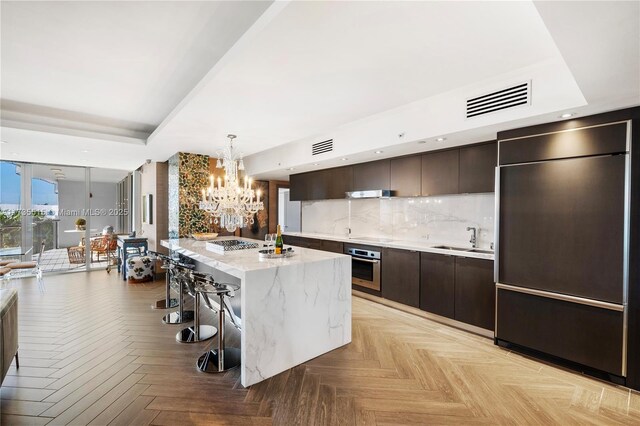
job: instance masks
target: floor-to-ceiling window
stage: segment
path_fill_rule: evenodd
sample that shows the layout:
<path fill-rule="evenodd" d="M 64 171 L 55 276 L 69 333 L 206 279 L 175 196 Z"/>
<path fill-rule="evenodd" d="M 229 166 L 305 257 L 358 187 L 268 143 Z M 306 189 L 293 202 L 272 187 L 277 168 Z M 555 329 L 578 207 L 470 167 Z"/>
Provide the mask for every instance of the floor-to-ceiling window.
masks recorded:
<path fill-rule="evenodd" d="M 20 165 L 16 163 L 5 161 L 0 161 L 0 253 L 10 258 L 15 252 L 16 258 L 21 251 L 22 245 L 22 216 L 20 211 L 22 194 L 21 187 Z"/>
<path fill-rule="evenodd" d="M 119 170 L 0 161 L 0 253 L 3 257 L 39 261 L 43 272 L 57 272 L 92 269 L 101 269 L 115 262 L 113 238 L 115 234 L 129 231 L 121 226 L 127 220 L 122 218 L 129 215 L 129 206 L 123 205 L 119 195 L 119 183 L 128 176 L 128 172 Z"/>

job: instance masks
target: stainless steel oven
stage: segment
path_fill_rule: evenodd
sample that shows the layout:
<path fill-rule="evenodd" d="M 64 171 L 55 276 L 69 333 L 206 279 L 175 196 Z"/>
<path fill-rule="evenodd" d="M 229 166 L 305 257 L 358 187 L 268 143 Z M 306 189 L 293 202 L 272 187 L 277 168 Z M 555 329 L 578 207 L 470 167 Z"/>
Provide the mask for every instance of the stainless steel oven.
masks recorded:
<path fill-rule="evenodd" d="M 380 281 L 381 283 L 381 270 L 380 266 L 381 260 L 381 256 L 380 252 L 350 247 L 346 247 L 346 251 L 352 258 L 352 284 L 358 285 L 364 287 L 374 290 L 379 291 L 381 290 Z"/>

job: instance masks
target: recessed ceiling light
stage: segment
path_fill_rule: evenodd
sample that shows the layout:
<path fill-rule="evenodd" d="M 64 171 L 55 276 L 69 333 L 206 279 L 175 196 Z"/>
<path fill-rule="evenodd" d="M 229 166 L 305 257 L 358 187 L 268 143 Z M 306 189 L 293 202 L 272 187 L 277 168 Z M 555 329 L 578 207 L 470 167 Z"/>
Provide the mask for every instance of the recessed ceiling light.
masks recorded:
<path fill-rule="evenodd" d="M 313 166 L 317 166 L 320 164 L 318 163 L 313 163 Z"/>
<path fill-rule="evenodd" d="M 440 137 L 435 139 L 437 143 L 438 142 L 442 142 L 446 140 L 446 138 L 444 137 Z"/>
<path fill-rule="evenodd" d="M 80 152 L 84 153 L 88 153 L 90 151 L 86 150 L 83 150 Z"/>
<path fill-rule="evenodd" d="M 376 153 L 374 154 L 380 154 L 384 152 L 382 150 L 378 150 L 374 152 Z"/>
<path fill-rule="evenodd" d="M 340 159 L 343 161 L 347 161 L 349 159 L 345 157 L 344 157 Z"/>
<path fill-rule="evenodd" d="M 292 167 L 291 167 L 286 170 L 292 171 L 295 169 Z"/>
<path fill-rule="evenodd" d="M 575 115 L 574 113 L 565 113 L 558 117 L 561 118 L 569 118 Z"/>
<path fill-rule="evenodd" d="M 51 168 L 50 170 L 55 173 L 61 173 L 62 171 L 62 169 L 58 168 Z"/>
<path fill-rule="evenodd" d="M 7 144 L 8 142 L 4 140 L 0 140 L 0 143 L 3 144 Z"/>

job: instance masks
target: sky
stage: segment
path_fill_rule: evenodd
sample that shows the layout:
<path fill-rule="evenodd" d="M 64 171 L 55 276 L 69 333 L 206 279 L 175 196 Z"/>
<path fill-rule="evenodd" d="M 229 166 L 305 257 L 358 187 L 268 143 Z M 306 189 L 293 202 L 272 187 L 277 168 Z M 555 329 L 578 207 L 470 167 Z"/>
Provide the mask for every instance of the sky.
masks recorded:
<path fill-rule="evenodd" d="M 8 162 L 0 161 L 0 204 L 20 204 L 20 177 L 16 172 L 16 168 L 15 164 Z M 40 179 L 32 179 L 32 205 L 58 205 L 58 197 L 55 193 L 55 185 Z"/>

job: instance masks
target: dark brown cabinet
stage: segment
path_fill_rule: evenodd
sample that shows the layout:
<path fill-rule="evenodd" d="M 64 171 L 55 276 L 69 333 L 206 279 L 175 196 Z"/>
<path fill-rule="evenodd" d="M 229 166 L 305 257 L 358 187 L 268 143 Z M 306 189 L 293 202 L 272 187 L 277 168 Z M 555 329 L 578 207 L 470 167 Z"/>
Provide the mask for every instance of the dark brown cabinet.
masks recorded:
<path fill-rule="evenodd" d="M 298 174 L 290 176 L 291 200 L 298 201 L 345 198 L 348 191 L 390 189 L 393 195 L 399 197 L 430 196 L 450 194 L 493 192 L 495 185 L 495 169 L 497 161 L 497 143 L 483 143 L 461 148 L 363 163 L 354 165 Z"/>
<path fill-rule="evenodd" d="M 390 160 L 384 160 L 357 164 L 353 166 L 353 191 L 366 190 L 371 190 L 390 189 Z"/>
<path fill-rule="evenodd" d="M 445 194 L 454 194 L 458 193 L 459 168 L 459 149 L 431 153 L 422 155 L 421 176 L 421 192 L 422 196 L 429 196 Z"/>
<path fill-rule="evenodd" d="M 459 321 L 490 330 L 494 330 L 495 316 L 495 287 L 493 279 L 493 261 L 481 259 L 457 257 L 455 261 L 455 287 L 454 318 Z"/>
<path fill-rule="evenodd" d="M 304 173 L 300 174 L 290 175 L 290 201 L 305 201 L 311 199 L 310 194 L 309 183 L 311 179 L 311 173 Z"/>
<path fill-rule="evenodd" d="M 330 199 L 340 199 L 346 197 L 345 193 L 352 190 L 353 184 L 353 168 L 348 166 L 328 169 L 313 172 L 290 175 L 290 186 L 291 190 L 290 197 L 290 201 L 300 201 Z"/>
<path fill-rule="evenodd" d="M 397 249 L 383 248 L 382 253 L 382 263 L 381 267 L 382 281 L 382 297 L 413 307 L 420 307 L 420 253 L 416 251 L 403 250 Z"/>
<path fill-rule="evenodd" d="M 283 235 L 283 240 L 284 244 L 297 247 L 310 248 L 310 249 L 326 251 L 337 253 L 343 253 L 344 251 L 343 243 L 338 241 L 324 240 L 312 238 L 300 237 L 293 236 L 287 235 Z"/>
<path fill-rule="evenodd" d="M 439 254 L 421 253 L 421 276 L 420 309 L 488 330 L 494 330 L 495 306 L 495 290 L 493 278 L 493 260 L 459 257 Z"/>
<path fill-rule="evenodd" d="M 322 250 L 340 254 L 344 253 L 344 246 L 342 242 L 326 240 L 322 240 Z"/>
<path fill-rule="evenodd" d="M 325 187 L 326 196 L 322 199 L 342 199 L 346 198 L 346 192 L 353 190 L 353 168 L 349 166 L 324 170 L 321 179 L 321 185 Z"/>
<path fill-rule="evenodd" d="M 459 153 L 459 182 L 458 193 L 473 193 L 494 192 L 495 188 L 495 168 L 497 164 L 497 143 L 491 143 L 460 148 Z"/>
<path fill-rule="evenodd" d="M 454 296 L 455 274 L 455 257 L 446 255 L 427 253 L 420 253 L 421 274 L 420 305 L 421 309 L 432 313 L 454 319 Z"/>
<path fill-rule="evenodd" d="M 404 197 L 421 196 L 421 171 L 422 163 L 421 156 L 411 156 L 392 159 L 390 162 L 390 188 L 393 192 L 393 196 Z"/>

